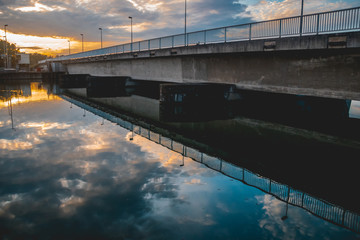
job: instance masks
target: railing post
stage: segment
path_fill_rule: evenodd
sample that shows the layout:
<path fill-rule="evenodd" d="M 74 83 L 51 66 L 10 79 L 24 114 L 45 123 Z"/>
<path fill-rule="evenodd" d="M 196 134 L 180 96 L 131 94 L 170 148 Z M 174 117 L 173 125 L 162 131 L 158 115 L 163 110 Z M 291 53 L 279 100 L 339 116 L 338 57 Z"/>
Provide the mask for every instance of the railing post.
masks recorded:
<path fill-rule="evenodd" d="M 141 45 L 139 40 L 139 53 L 141 49 Z"/>
<path fill-rule="evenodd" d="M 161 38 L 159 38 L 159 49 L 161 49 Z"/>
<path fill-rule="evenodd" d="M 282 28 L 282 19 L 280 19 L 279 26 L 279 38 L 281 38 Z"/>
<path fill-rule="evenodd" d="M 252 25 L 250 22 L 249 27 L 249 40 L 253 39 L 252 38 Z"/>
<path fill-rule="evenodd" d="M 304 200 L 305 194 L 304 193 L 302 194 L 301 207 L 305 206 L 304 205 Z"/>
<path fill-rule="evenodd" d="M 206 44 L 206 30 L 204 30 L 204 44 Z"/>
<path fill-rule="evenodd" d="M 148 49 L 149 51 L 151 46 L 150 45 L 150 40 L 148 40 Z"/>
<path fill-rule="evenodd" d="M 344 208 L 343 210 L 342 219 L 342 225 L 344 225 L 345 221 L 345 216 L 346 212 Z"/>
<path fill-rule="evenodd" d="M 225 26 L 224 31 L 224 38 L 226 44 L 227 41 L 227 29 Z"/>
<path fill-rule="evenodd" d="M 316 33 L 318 36 L 319 32 L 319 24 L 320 18 L 320 14 L 317 14 L 317 28 Z"/>
<path fill-rule="evenodd" d="M 174 36 L 172 36 L 172 48 L 174 48 Z"/>

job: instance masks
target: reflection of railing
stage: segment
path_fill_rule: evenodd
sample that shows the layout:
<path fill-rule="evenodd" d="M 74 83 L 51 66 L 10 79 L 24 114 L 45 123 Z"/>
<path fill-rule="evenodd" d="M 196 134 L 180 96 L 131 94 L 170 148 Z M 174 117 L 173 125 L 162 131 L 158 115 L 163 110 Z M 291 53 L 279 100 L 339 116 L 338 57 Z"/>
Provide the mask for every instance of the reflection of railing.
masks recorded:
<path fill-rule="evenodd" d="M 279 38 L 288 36 L 311 35 L 327 33 L 350 31 L 360 30 L 360 7 L 352 8 L 334 11 L 318 13 L 306 15 L 266 21 L 237 25 L 199 31 L 186 34 L 186 39 L 184 34 L 181 34 L 146 40 L 109 47 L 90 51 L 73 54 L 56 58 L 51 60 L 63 60 L 88 57 L 102 55 L 153 50 L 158 49 L 178 47 L 192 45 L 216 43 L 221 43 L 246 40 L 270 38 Z"/>
<path fill-rule="evenodd" d="M 204 165 L 227 176 L 240 181 L 248 185 L 256 188 L 266 193 L 270 194 L 287 203 L 304 209 L 318 217 L 330 222 L 358 233 L 360 233 L 360 215 L 344 209 L 300 191 L 283 184 L 274 181 L 268 178 L 261 176 L 241 167 L 234 165 L 223 160 L 203 153 L 193 148 L 188 147 L 169 138 L 165 137 L 146 128 L 139 126 L 108 113 L 95 108 L 76 100 L 63 96 L 61 97 L 74 104 L 114 123 L 132 132 L 169 149 Z"/>

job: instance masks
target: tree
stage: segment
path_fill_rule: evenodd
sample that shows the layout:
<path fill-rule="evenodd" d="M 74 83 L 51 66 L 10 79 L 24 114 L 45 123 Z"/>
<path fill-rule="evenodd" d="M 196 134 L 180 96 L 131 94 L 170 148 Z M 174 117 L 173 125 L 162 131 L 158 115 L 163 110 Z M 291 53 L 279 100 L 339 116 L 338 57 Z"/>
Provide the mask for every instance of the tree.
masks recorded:
<path fill-rule="evenodd" d="M 37 53 L 34 53 L 30 54 L 30 68 L 32 68 L 39 63 L 38 62 L 38 61 L 43 60 L 48 58 L 47 56 L 42 54 Z"/>
<path fill-rule="evenodd" d="M 17 63 L 17 55 L 19 52 L 19 51 L 16 47 L 16 45 L 3 40 L 0 40 L 0 55 L 1 53 L 0 67 L 4 68 L 6 66 L 5 63 L 6 55 L 5 48 L 6 50 L 7 48 L 8 59 L 9 57 L 9 62 L 11 62 L 11 67 L 15 67 Z M 8 67 L 10 67 L 9 65 Z M 6 48 L 5 47 L 6 45 Z"/>

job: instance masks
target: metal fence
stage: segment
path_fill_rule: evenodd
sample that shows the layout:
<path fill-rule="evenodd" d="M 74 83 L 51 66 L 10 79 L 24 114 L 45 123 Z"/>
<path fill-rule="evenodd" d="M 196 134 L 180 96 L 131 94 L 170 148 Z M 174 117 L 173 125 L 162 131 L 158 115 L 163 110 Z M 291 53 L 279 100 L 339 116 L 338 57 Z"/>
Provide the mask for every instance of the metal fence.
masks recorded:
<path fill-rule="evenodd" d="M 154 132 L 147 128 L 142 127 L 91 106 L 64 96 L 60 96 L 64 99 L 80 107 L 114 123 L 138 135 L 163 146 L 169 149 L 204 165 L 227 176 L 242 182 L 248 185 L 256 188 L 275 197 L 288 204 L 302 208 L 322 219 L 355 232 L 360 233 L 360 215 L 305 193 L 292 188 L 287 185 L 279 183 L 268 178 L 261 176 L 241 167 L 234 165 L 223 160 L 203 153 L 193 148 L 188 147 L 171 139 Z"/>
<path fill-rule="evenodd" d="M 140 41 L 89 51 L 59 57 L 51 60 L 64 60 L 102 55 L 144 51 L 160 49 L 195 45 L 219 43 L 269 38 L 279 38 L 291 36 L 314 35 L 319 34 L 340 32 L 355 31 L 360 30 L 360 7 L 346 9 L 319 13 L 273 20 L 244 24 L 192 32 L 186 34 L 181 34 Z"/>

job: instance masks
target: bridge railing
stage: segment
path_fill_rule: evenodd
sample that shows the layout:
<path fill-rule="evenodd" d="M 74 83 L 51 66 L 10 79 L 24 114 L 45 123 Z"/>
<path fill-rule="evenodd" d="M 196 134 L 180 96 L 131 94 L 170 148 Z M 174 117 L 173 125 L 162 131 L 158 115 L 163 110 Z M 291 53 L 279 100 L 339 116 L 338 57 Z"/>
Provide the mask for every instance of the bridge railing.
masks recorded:
<path fill-rule="evenodd" d="M 144 51 L 185 46 L 242 41 L 257 39 L 278 38 L 293 36 L 314 35 L 318 34 L 342 32 L 352 31 L 356 31 L 360 30 L 360 7 L 345 9 L 299 16 L 244 24 L 211 29 L 175 35 L 145 40 L 84 52 L 63 56 L 51 60 L 63 60 L 88 57 L 102 55 L 123 53 Z"/>

